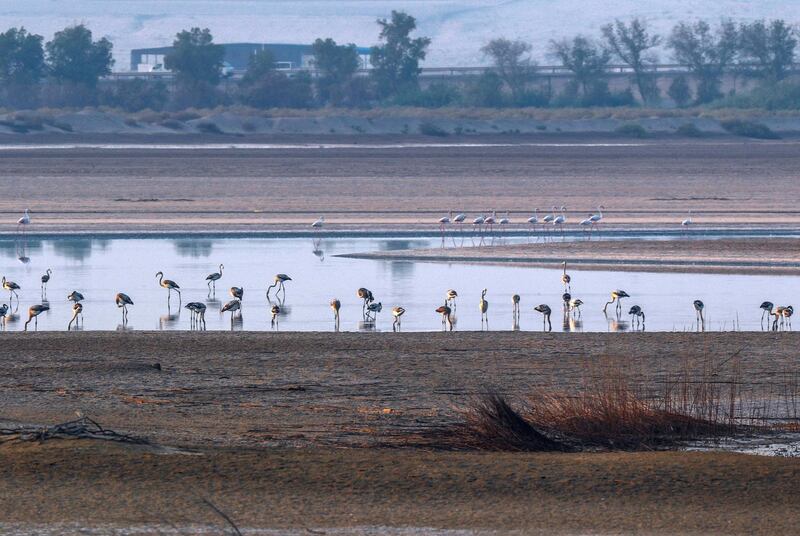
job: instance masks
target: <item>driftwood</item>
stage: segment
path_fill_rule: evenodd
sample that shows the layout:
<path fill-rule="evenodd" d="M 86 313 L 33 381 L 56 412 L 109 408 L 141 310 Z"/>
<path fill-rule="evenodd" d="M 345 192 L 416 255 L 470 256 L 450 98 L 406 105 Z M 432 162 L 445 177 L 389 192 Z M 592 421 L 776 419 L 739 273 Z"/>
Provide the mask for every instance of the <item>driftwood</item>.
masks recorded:
<path fill-rule="evenodd" d="M 12 428 L 0 428 L 0 444 L 13 441 L 32 441 L 41 442 L 52 439 L 91 439 L 111 441 L 135 444 L 150 444 L 146 439 L 131 436 L 103 428 L 100 424 L 86 416 L 82 416 L 78 419 L 50 426 L 30 425 L 23 425 Z"/>

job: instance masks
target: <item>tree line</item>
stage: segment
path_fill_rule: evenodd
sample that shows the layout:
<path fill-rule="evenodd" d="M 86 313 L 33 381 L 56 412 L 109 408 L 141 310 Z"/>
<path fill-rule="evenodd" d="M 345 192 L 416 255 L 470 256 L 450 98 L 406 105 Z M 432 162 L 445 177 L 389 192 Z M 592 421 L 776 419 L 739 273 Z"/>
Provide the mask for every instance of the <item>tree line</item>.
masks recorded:
<path fill-rule="evenodd" d="M 254 53 L 240 82 L 223 84 L 224 47 L 215 43 L 209 29 L 192 28 L 178 33 L 165 60 L 165 67 L 174 73 L 174 84 L 138 79 L 99 83 L 113 68 L 112 43 L 104 38 L 95 40 L 90 30 L 81 24 L 62 29 L 48 42 L 23 28 L 11 28 L 0 35 L 0 100 L 5 107 L 20 108 L 108 105 L 130 111 L 208 107 L 238 103 L 260 108 L 286 107 L 307 108 L 318 106 L 364 107 L 376 105 L 513 107 L 534 106 L 587 106 L 660 105 L 663 99 L 655 67 L 659 60 L 656 51 L 663 47 L 671 51 L 672 60 L 687 67 L 688 75 L 674 76 L 666 93 L 677 106 L 712 103 L 724 97 L 722 90 L 723 74 L 759 79 L 762 92 L 782 88 L 794 62 L 798 29 L 781 19 L 737 24 L 723 19 L 716 27 L 704 21 L 678 23 L 666 37 L 653 33 L 643 19 L 617 20 L 605 26 L 597 37 L 580 35 L 550 42 L 546 53 L 572 75 L 564 86 L 555 91 L 531 55 L 533 46 L 521 40 L 493 39 L 480 49 L 493 65 L 481 75 L 463 84 L 433 83 L 422 89 L 419 82 L 420 66 L 432 41 L 426 37 L 415 37 L 416 19 L 405 12 L 393 11 L 388 19 L 379 19 L 379 43 L 371 48 L 369 76 L 359 76 L 360 58 L 355 44 L 338 44 L 332 38 L 318 39 L 311 45 L 314 76 L 305 71 L 289 73 L 276 69 L 274 56 L 267 49 Z M 630 88 L 614 92 L 608 84 L 611 64 L 622 63 L 632 72 Z"/>

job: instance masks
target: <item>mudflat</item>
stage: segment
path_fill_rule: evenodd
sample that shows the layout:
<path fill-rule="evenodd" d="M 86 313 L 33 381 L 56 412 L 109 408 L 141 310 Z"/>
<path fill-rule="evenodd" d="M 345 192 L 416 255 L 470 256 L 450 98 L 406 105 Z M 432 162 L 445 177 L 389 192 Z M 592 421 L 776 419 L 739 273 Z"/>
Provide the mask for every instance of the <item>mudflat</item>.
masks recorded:
<path fill-rule="evenodd" d="M 331 228 L 418 226 L 428 229 L 449 209 L 475 215 L 496 210 L 520 225 L 538 208 L 541 215 L 553 206 L 566 206 L 570 223 L 575 223 L 604 204 L 608 222 L 623 225 L 676 225 L 692 210 L 697 224 L 800 224 L 800 212 L 793 200 L 800 197 L 800 183 L 795 179 L 800 160 L 798 141 L 680 140 L 649 140 L 630 142 L 600 137 L 559 138 L 541 143 L 541 139 L 522 136 L 438 140 L 385 137 L 270 139 L 225 136 L 131 146 L 131 138 L 106 137 L 102 147 L 81 145 L 80 134 L 69 140 L 74 146 L 5 146 L 2 152 L 0 215 L 4 214 L 0 231 L 10 232 L 24 207 L 34 213 L 34 232 L 72 231 L 261 230 L 306 227 L 323 213 Z M 244 149 L 236 145 L 269 141 L 269 147 Z M 116 141 L 128 144 L 107 148 Z"/>
<path fill-rule="evenodd" d="M 538 387 L 574 392 L 619 373 L 645 389 L 661 390 L 675 378 L 709 378 L 723 390 L 735 379 L 748 400 L 781 400 L 800 366 L 796 333 L 728 333 L 560 334 L 459 332 L 391 334 L 311 333 L 4 333 L 0 372 L 4 421 L 49 424 L 69 420 L 77 409 L 109 428 L 150 439 L 157 447 L 66 440 L 0 444 L 0 511 L 4 512 L 2 530 L 29 530 L 36 525 L 55 533 L 77 531 L 76 527 L 138 527 L 141 532 L 224 530 L 227 523 L 203 500 L 208 500 L 243 528 L 267 528 L 299 534 L 338 527 L 342 533 L 415 533 L 462 528 L 471 533 L 569 534 L 602 533 L 793 534 L 797 525 L 799 460 L 721 453 L 656 452 L 646 453 L 515 453 L 438 451 L 409 447 L 404 438 L 457 421 L 459 412 L 474 396 L 490 388 L 517 400 Z"/>

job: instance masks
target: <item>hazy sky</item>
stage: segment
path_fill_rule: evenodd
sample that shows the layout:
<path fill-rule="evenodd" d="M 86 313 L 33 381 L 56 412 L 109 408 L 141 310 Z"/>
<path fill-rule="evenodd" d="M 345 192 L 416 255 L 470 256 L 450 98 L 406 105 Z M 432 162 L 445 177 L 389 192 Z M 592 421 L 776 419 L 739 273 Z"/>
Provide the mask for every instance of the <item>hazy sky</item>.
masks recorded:
<path fill-rule="evenodd" d="M 318 37 L 331 37 L 340 42 L 353 42 L 366 47 L 377 41 L 376 18 L 388 16 L 392 9 L 404 10 L 417 17 L 420 33 L 433 38 L 427 66 L 465 66 L 485 63 L 479 49 L 486 41 L 497 36 L 519 37 L 534 44 L 534 56 L 546 63 L 546 45 L 550 39 L 580 33 L 596 35 L 600 26 L 615 18 L 644 17 L 659 31 L 667 32 L 677 20 L 702 17 L 714 20 L 727 16 L 738 20 L 781 17 L 794 22 L 800 20 L 800 0 L 608 0 L 602 1 L 568 0 L 287 0 L 0 0 L 0 20 L 3 26 L 23 25 L 49 39 L 55 31 L 69 24 L 85 22 L 97 36 L 106 36 L 115 43 L 116 69 L 127 69 L 130 48 L 168 45 L 178 30 L 192 26 L 209 27 L 218 42 L 241 41 L 307 43 Z"/>

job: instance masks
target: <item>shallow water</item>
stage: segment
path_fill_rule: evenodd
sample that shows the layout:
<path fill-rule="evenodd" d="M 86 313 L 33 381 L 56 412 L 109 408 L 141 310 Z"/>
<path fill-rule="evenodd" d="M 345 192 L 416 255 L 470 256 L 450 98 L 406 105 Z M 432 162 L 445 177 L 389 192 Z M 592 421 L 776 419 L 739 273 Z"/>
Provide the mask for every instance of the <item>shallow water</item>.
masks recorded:
<path fill-rule="evenodd" d="M 800 280 L 783 276 L 691 274 L 599 271 L 572 271 L 572 295 L 584 301 L 581 317 L 562 322 L 560 271 L 521 265 L 504 266 L 355 259 L 335 256 L 345 253 L 440 246 L 441 238 L 221 238 L 192 238 L 101 239 L 71 238 L 20 241 L 0 240 L 0 274 L 21 285 L 19 305 L 13 302 L 18 314 L 7 323 L 6 330 L 22 330 L 29 306 L 41 302 L 40 277 L 48 267 L 53 270 L 45 301 L 52 308 L 39 317 L 38 330 L 65 330 L 71 316 L 71 304 L 65 298 L 74 289 L 85 294 L 83 330 L 121 330 L 122 317 L 113 300 L 117 291 L 128 293 L 134 301 L 125 328 L 139 330 L 189 330 L 190 316 L 174 294 L 168 310 L 167 291 L 156 284 L 155 273 L 160 270 L 182 286 L 182 304 L 198 300 L 207 304 L 207 330 L 236 330 L 327 331 L 335 328 L 329 302 L 336 296 L 342 301 L 340 330 L 346 331 L 367 330 L 390 331 L 392 327 L 391 307 L 401 304 L 407 311 L 402 320 L 402 331 L 430 331 L 442 329 L 439 315 L 433 310 L 443 303 L 444 292 L 451 287 L 460 292 L 455 311 L 456 330 L 478 330 L 482 328 L 478 304 L 481 288 L 487 288 L 489 330 L 543 330 L 542 318 L 532 307 L 545 302 L 553 309 L 552 331 L 599 331 L 635 329 L 626 313 L 630 305 L 639 304 L 646 312 L 646 331 L 696 330 L 693 300 L 699 298 L 706 303 L 706 330 L 761 330 L 759 303 L 765 300 L 786 305 L 785 300 L 800 293 Z M 265 291 L 275 273 L 283 272 L 294 278 L 286 286 L 286 297 L 276 326 L 272 326 Z M 356 297 L 356 288 L 368 287 L 384 307 L 373 324 L 363 322 L 361 301 Z M 230 314 L 220 315 L 219 308 L 231 298 L 227 293 L 231 285 L 245 287 L 242 316 L 232 324 Z M 624 289 L 633 297 L 623 301 L 623 317 L 617 321 L 610 306 L 608 319 L 601 310 L 614 288 Z M 205 277 L 223 263 L 226 269 L 214 295 L 209 295 Z M 515 293 L 522 295 L 519 325 L 513 323 L 511 297 Z M 8 303 L 8 293 L 0 294 L 0 303 Z"/>

